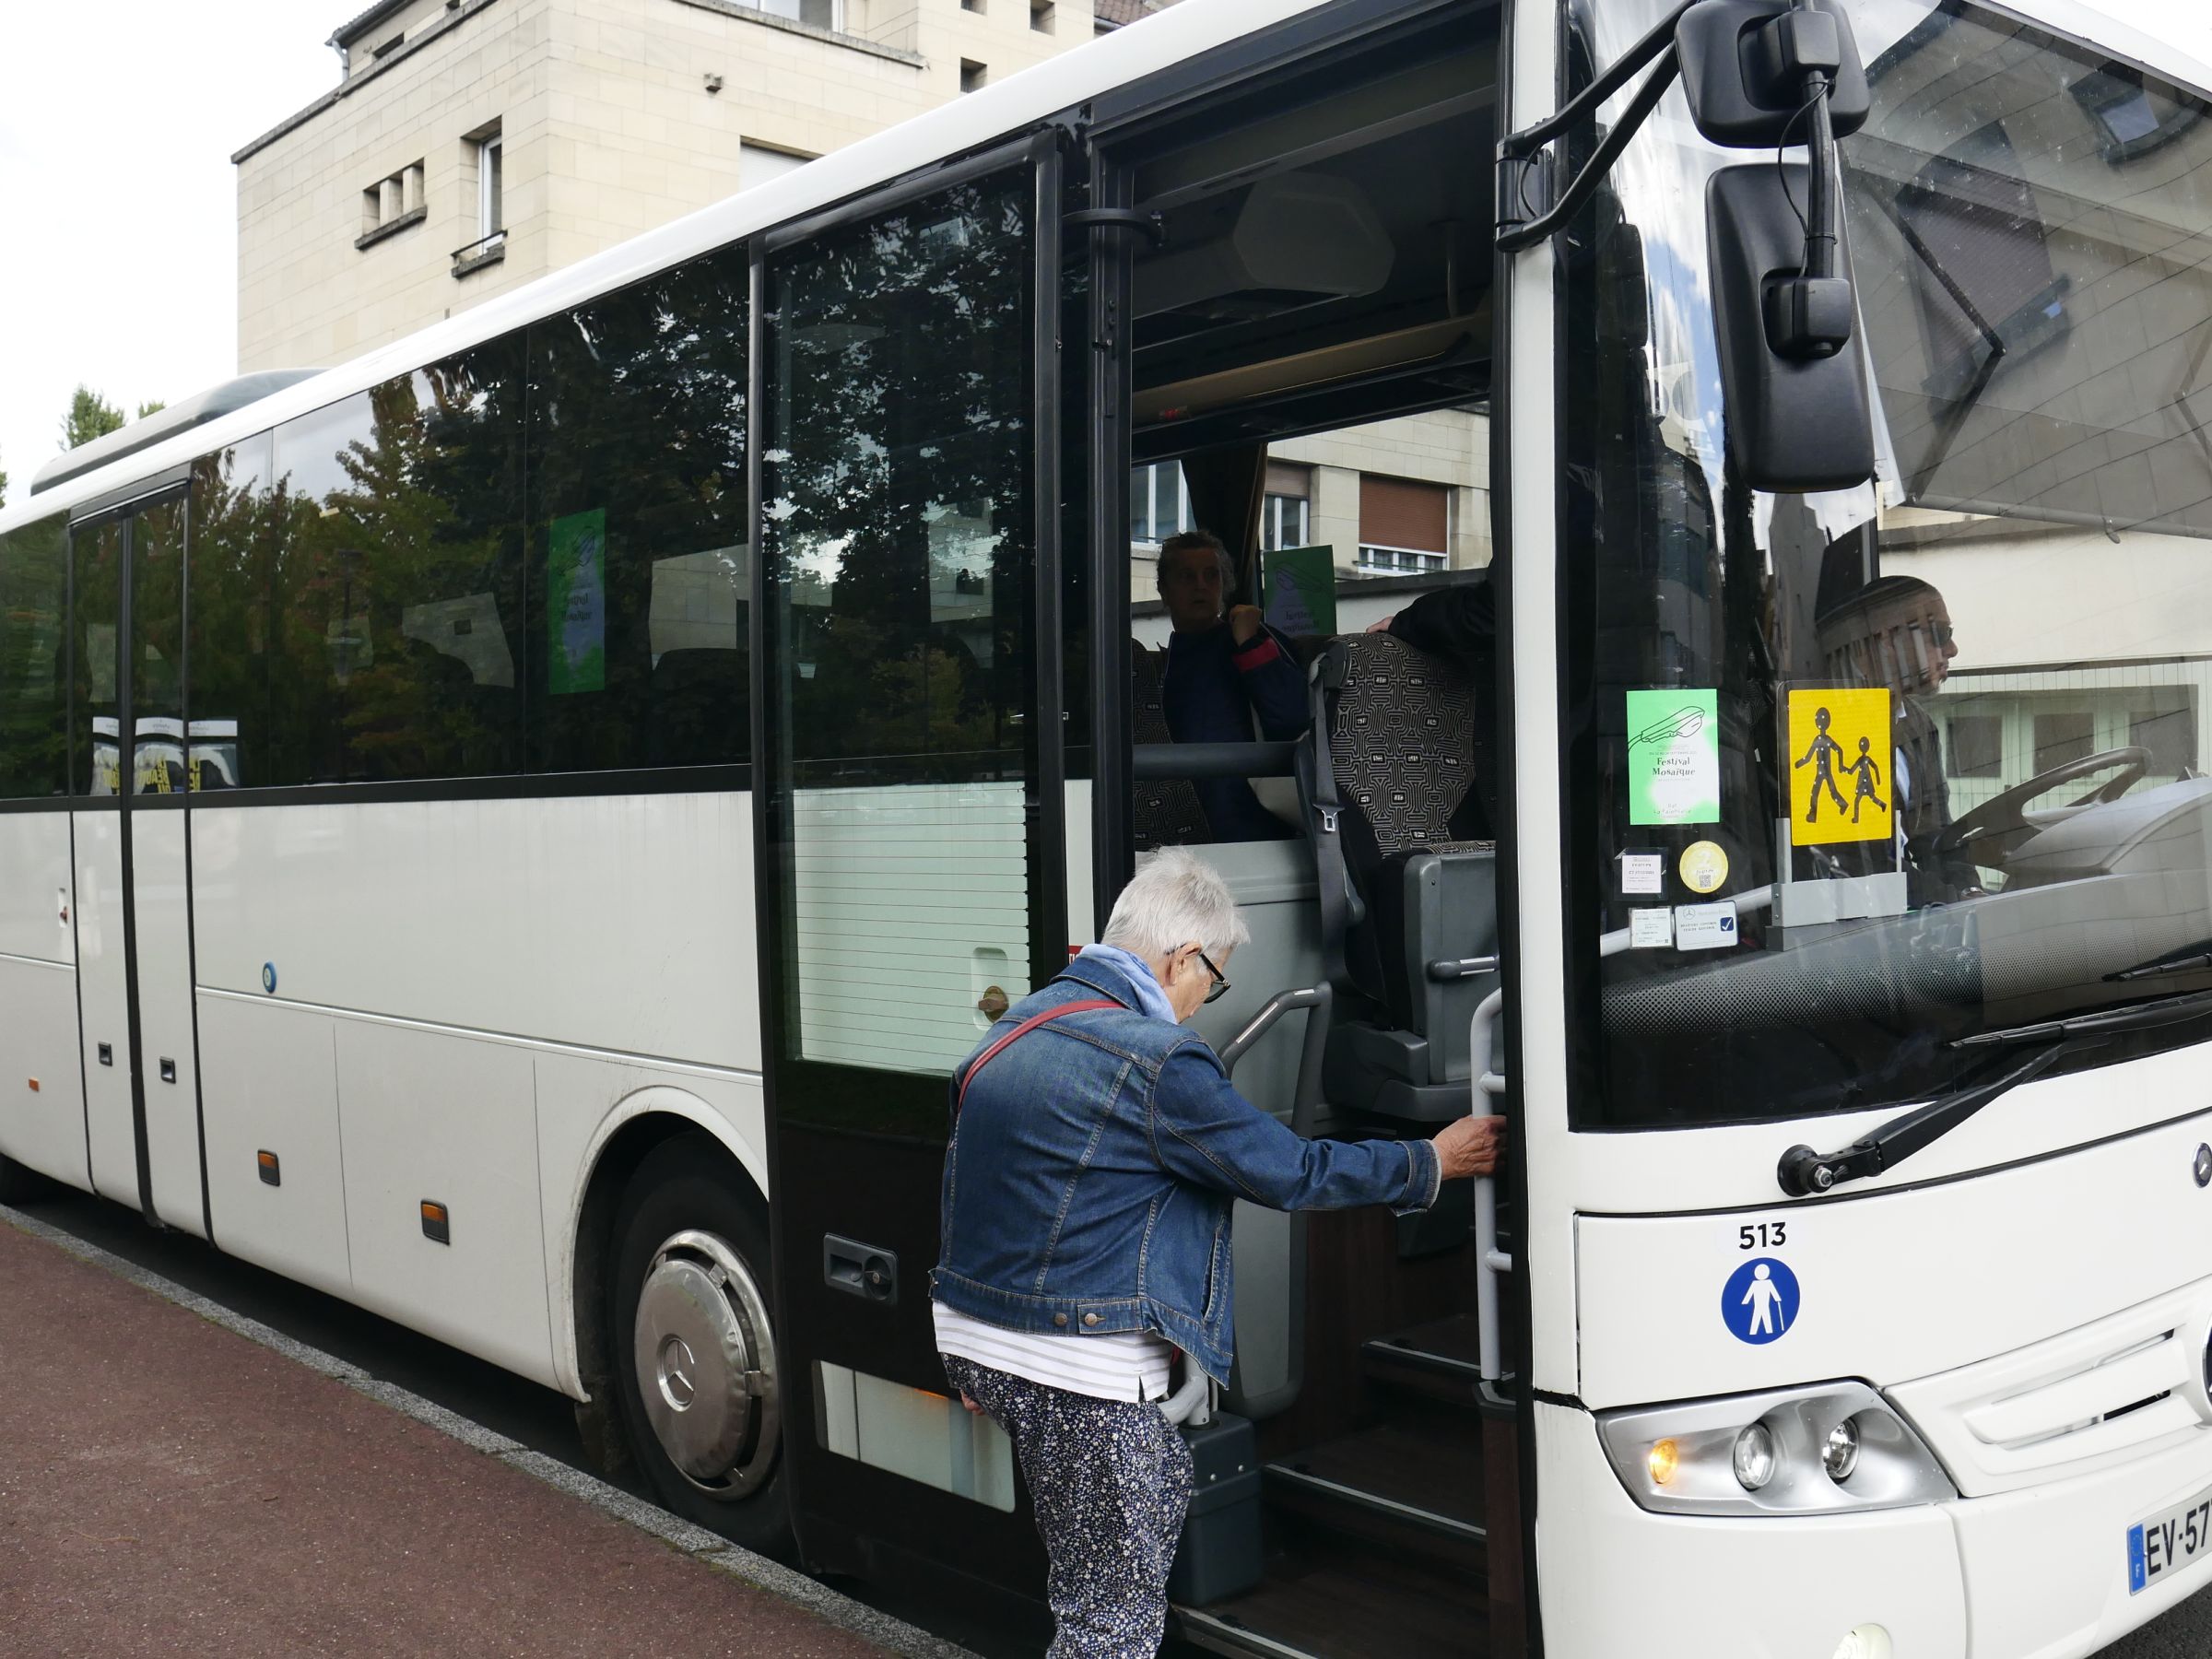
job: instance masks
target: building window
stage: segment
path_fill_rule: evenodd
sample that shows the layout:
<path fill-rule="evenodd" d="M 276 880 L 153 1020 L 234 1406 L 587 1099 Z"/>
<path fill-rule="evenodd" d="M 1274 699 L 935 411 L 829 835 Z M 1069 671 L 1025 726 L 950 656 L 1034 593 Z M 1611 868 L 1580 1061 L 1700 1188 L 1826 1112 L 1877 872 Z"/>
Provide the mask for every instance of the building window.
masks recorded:
<path fill-rule="evenodd" d="M 1447 569 L 1448 558 L 1444 553 L 1380 546 L 1362 542 L 1359 548 L 1357 569 L 1360 573 L 1370 575 L 1393 575 L 1439 572 Z"/>
<path fill-rule="evenodd" d="M 405 33 L 394 35 L 372 49 L 371 54 L 371 60 L 381 60 L 397 50 L 405 41 Z"/>
<path fill-rule="evenodd" d="M 740 4 L 750 5 L 769 15 L 834 32 L 842 29 L 842 12 L 841 0 L 739 0 Z"/>
<path fill-rule="evenodd" d="M 986 0 L 961 0 L 961 8 L 965 11 L 977 15 L 983 15 L 986 11 Z"/>
<path fill-rule="evenodd" d="M 2002 775 L 2003 742 L 2003 720 L 1997 715 L 1955 715 L 1949 720 L 1947 734 L 1948 775 L 1958 779 L 1995 778 Z"/>
<path fill-rule="evenodd" d="M 1362 474 L 1360 480 L 1359 540 L 1363 562 L 1370 548 L 1384 552 L 1433 555 L 1436 563 L 1394 567 L 1401 569 L 1443 569 L 1449 550 L 1450 488 L 1443 485 Z"/>
<path fill-rule="evenodd" d="M 1311 539 L 1310 505 L 1312 469 L 1271 461 L 1267 464 L 1261 529 L 1261 546 L 1268 550 L 1307 546 Z"/>
<path fill-rule="evenodd" d="M 424 164 L 418 159 L 363 191 L 363 218 L 361 233 L 356 239 L 357 249 L 364 249 L 387 236 L 427 218 Z"/>
<path fill-rule="evenodd" d="M 496 122 L 465 137 L 462 189 L 475 192 L 475 238 L 453 253 L 453 275 L 457 278 L 503 260 L 506 237 L 503 199 L 503 147 L 500 124 Z"/>
<path fill-rule="evenodd" d="M 1052 0 L 1031 0 L 1030 21 L 1032 30 L 1048 35 L 1056 33 L 1055 9 Z"/>
<path fill-rule="evenodd" d="M 960 88 L 963 94 L 978 90 L 986 83 L 987 66 L 982 63 L 962 59 L 960 65 Z"/>
<path fill-rule="evenodd" d="M 478 230 L 480 236 L 487 237 L 504 231 L 502 163 L 503 148 L 500 132 L 496 129 L 476 141 L 478 195 Z"/>
<path fill-rule="evenodd" d="M 749 141 L 741 141 L 738 186 L 740 190 L 749 190 L 796 170 L 812 158 L 755 144 Z"/>
<path fill-rule="evenodd" d="M 1133 542 L 1156 546 L 1171 536 L 1191 528 L 1193 524 L 1188 490 L 1179 462 L 1169 461 L 1138 467 L 1132 474 L 1130 532 Z"/>
<path fill-rule="evenodd" d="M 2034 774 L 2040 774 L 2073 760 L 2086 757 L 2094 751 L 2094 716 L 2087 711 L 2036 714 L 2033 718 Z"/>
<path fill-rule="evenodd" d="M 2195 720 L 2188 688 L 2173 688 L 2152 693 L 2155 706 L 2131 711 L 2128 742 L 2149 750 L 2151 758 L 2147 770 L 2153 776 L 2192 776 L 2197 759 Z"/>

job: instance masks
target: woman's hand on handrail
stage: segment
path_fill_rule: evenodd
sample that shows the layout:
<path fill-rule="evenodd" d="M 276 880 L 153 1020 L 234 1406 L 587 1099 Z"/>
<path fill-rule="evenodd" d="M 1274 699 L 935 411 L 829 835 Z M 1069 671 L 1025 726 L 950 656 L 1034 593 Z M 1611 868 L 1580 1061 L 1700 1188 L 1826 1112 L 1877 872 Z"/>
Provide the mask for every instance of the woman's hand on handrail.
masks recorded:
<path fill-rule="evenodd" d="M 1433 1144 L 1438 1153 L 1444 1181 L 1494 1174 L 1504 1145 L 1505 1119 L 1496 1116 L 1470 1116 L 1457 1120 L 1434 1137 Z"/>

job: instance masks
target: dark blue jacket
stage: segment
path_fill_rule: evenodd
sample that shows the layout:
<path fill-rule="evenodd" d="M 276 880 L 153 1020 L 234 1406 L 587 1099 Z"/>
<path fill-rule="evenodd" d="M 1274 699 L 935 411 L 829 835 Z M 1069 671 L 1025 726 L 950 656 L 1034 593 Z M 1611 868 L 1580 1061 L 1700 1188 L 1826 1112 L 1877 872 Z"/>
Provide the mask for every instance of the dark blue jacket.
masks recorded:
<path fill-rule="evenodd" d="M 1346 1142 L 1303 1139 L 1237 1094 L 1209 1046 L 1186 1028 L 1139 1013 L 1128 978 L 1113 964 L 1086 958 L 1003 1015 L 979 1050 L 1032 1015 L 1060 1003 L 1106 997 L 1122 1006 L 1073 1014 L 1036 1028 L 1001 1052 L 970 1087 L 947 1154 L 942 1193 L 942 1256 L 931 1277 L 933 1297 L 959 1312 L 1006 1328 L 1073 1336 L 1146 1331 L 1161 1334 L 1224 1384 L 1233 1354 L 1230 1206 L 1237 1197 L 1281 1210 L 1390 1205 L 1404 1213 L 1433 1203 L 1441 1175 L 1437 1152 L 1428 1140 Z M 972 1056 L 954 1077 L 955 1097 Z"/>
<path fill-rule="evenodd" d="M 1163 710 L 1171 736 L 1178 742 L 1252 742 L 1253 715 L 1267 741 L 1288 741 L 1302 735 L 1310 723 L 1305 679 L 1282 636 L 1267 628 L 1240 649 L 1226 619 L 1209 631 L 1171 633 L 1162 692 Z M 1195 779 L 1194 785 L 1216 841 L 1286 839 L 1295 831 L 1263 806 L 1244 779 Z"/>

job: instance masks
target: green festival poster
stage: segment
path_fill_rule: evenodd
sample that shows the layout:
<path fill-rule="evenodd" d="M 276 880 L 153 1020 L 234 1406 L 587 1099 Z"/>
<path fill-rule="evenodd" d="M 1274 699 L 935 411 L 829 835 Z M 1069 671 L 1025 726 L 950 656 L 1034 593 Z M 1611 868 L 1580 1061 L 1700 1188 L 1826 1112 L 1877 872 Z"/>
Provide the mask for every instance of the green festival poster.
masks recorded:
<path fill-rule="evenodd" d="M 555 695 L 605 690 L 606 608 L 605 511 L 595 510 L 554 520 L 550 529 L 547 571 L 547 693 Z"/>

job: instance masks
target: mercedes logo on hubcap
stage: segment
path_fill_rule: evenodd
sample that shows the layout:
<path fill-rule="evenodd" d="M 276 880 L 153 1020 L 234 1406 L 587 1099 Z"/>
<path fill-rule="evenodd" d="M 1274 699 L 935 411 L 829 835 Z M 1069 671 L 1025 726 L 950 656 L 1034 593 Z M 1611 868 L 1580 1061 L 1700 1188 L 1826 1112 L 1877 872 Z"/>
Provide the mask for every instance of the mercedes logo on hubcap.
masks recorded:
<path fill-rule="evenodd" d="M 680 1336 L 672 1335 L 664 1340 L 660 1353 L 660 1366 L 665 1392 L 671 1405 L 679 1409 L 687 1408 L 695 1399 L 696 1386 L 691 1374 L 695 1367 L 694 1355 Z"/>

